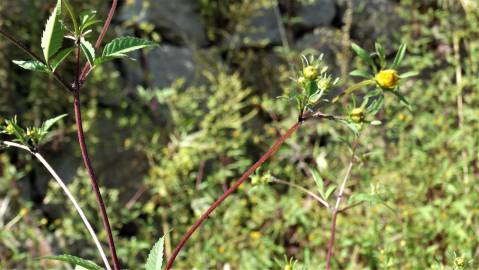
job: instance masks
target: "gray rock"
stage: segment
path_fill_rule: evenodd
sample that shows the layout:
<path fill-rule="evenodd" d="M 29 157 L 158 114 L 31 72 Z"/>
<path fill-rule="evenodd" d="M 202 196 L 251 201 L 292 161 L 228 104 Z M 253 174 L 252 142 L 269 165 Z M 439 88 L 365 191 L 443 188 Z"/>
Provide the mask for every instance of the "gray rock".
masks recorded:
<path fill-rule="evenodd" d="M 324 54 L 324 59 L 325 63 L 329 66 L 331 72 L 336 75 L 339 75 L 339 70 L 338 59 L 336 59 L 336 55 L 341 52 L 341 33 L 334 29 L 325 27 L 323 28 L 318 28 L 313 32 L 305 35 L 300 39 L 296 43 L 296 48 L 301 51 L 308 52 L 306 51 L 312 50 L 319 54 L 321 53 Z"/>
<path fill-rule="evenodd" d="M 146 72 L 152 86 L 163 87 L 169 87 L 178 79 L 185 79 L 188 86 L 195 77 L 196 71 L 196 67 L 193 50 L 188 48 L 169 45 L 161 45 L 161 46 L 153 50 L 146 52 L 145 58 L 147 61 L 146 66 L 142 66 L 139 61 L 122 60 L 122 68 L 125 72 L 122 78 L 125 85 L 127 85 L 130 90 L 135 90 L 137 86 L 144 82 L 145 74 Z M 143 69 L 147 66 L 147 70 Z"/>
<path fill-rule="evenodd" d="M 370 0 L 366 1 L 362 0 L 353 0 L 353 19 L 351 33 L 352 38 L 361 45 L 369 49 L 373 49 L 375 41 L 380 41 L 383 45 L 387 53 L 391 53 L 395 50 L 400 38 L 400 29 L 403 23 L 403 21 L 398 13 L 396 9 L 397 5 L 394 1 L 388 0 Z M 345 0 L 341 0 L 343 3 Z"/>
<path fill-rule="evenodd" d="M 277 45 L 281 44 L 281 36 L 279 28 L 274 9 L 272 7 L 267 9 L 261 9 L 255 12 L 251 17 L 247 27 L 245 31 L 239 34 L 239 40 L 235 43 L 236 45 L 257 46 L 268 45 L 272 44 Z"/>
<path fill-rule="evenodd" d="M 313 28 L 321 26 L 327 26 L 331 24 L 336 15 L 336 9 L 335 4 L 333 0 L 316 0 L 309 4 L 304 4 L 300 9 L 297 15 L 299 18 L 299 24 L 304 27 Z"/>
<path fill-rule="evenodd" d="M 125 3 L 119 13 L 118 17 L 122 21 L 133 21 L 137 23 L 150 23 L 159 28 L 161 33 L 166 40 L 176 44 L 184 44 L 192 42 L 198 45 L 205 45 L 207 41 L 205 25 L 201 17 L 197 11 L 197 0 L 134 0 L 131 4 Z"/>

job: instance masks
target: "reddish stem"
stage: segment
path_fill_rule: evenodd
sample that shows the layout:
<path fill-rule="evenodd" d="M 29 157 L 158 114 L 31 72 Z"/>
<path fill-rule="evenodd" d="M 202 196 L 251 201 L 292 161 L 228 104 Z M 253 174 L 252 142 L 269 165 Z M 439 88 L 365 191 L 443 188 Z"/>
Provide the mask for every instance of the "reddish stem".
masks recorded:
<path fill-rule="evenodd" d="M 86 79 L 91 68 L 88 62 L 85 65 L 82 72 L 80 72 L 79 46 L 77 49 L 77 72 L 74 84 L 75 91 L 74 92 L 74 105 L 76 126 L 79 143 L 84 164 L 89 176 L 99 209 L 104 228 L 107 233 L 109 247 L 113 263 L 113 268 L 116 270 L 120 270 L 120 266 L 116 252 L 116 250 L 110 224 L 103 200 L 99 189 L 98 182 L 92 167 L 89 157 L 86 145 L 82 123 L 80 97 L 80 90 L 83 83 Z M 98 50 L 109 27 L 117 6 L 118 0 L 113 0 L 109 13 L 106 19 L 99 36 L 94 47 Z"/>
<path fill-rule="evenodd" d="M 213 203 L 210 207 L 190 228 L 183 237 L 175 249 L 172 255 L 169 260 L 165 270 L 169 270 L 172 266 L 177 256 L 188 240 L 192 235 L 199 227 L 219 205 L 229 196 L 238 189 L 239 186 L 266 161 L 275 153 L 286 140 L 289 137 L 301 126 L 302 122 L 296 122 L 293 126 L 289 128 L 287 132 L 277 140 L 265 154 L 253 165 L 226 191 Z"/>
<path fill-rule="evenodd" d="M 328 244 L 327 251 L 326 266 L 326 270 L 330 270 L 331 260 L 333 254 L 333 250 L 335 239 L 336 228 L 337 220 L 337 216 L 338 212 L 336 208 L 333 212 L 331 225 L 330 232 L 330 238 Z"/>
<path fill-rule="evenodd" d="M 88 173 L 93 190 L 95 194 L 96 200 L 99 207 L 100 213 L 101 218 L 108 237 L 108 243 L 111 254 L 114 270 L 120 270 L 120 268 L 117 256 L 114 242 L 109 221 L 108 217 L 98 184 L 97 179 L 93 170 L 89 157 L 86 145 L 82 123 L 81 113 L 80 98 L 78 91 L 74 95 L 74 106 L 75 116 L 77 131 L 78 140 L 80 145 L 83 161 Z"/>
<path fill-rule="evenodd" d="M 103 26 L 98 38 L 95 44 L 95 49 L 98 50 L 104 38 L 109 27 L 116 10 L 118 2 L 118 0 L 112 0 L 112 4 L 108 15 Z M 87 62 L 83 68 L 79 81 L 81 86 L 83 84 L 89 74 L 91 70 L 91 65 Z"/>

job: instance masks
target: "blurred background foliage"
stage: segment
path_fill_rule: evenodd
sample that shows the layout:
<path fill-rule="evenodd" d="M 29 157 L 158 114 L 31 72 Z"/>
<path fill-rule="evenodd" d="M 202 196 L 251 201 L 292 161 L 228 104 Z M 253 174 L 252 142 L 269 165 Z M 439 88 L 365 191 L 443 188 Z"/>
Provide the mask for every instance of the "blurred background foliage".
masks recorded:
<path fill-rule="evenodd" d="M 384 43 L 389 59 L 402 40 L 409 43 L 409 51 L 405 65 L 419 72 L 420 76 L 402 86 L 401 91 L 409 97 L 414 109 L 412 113 L 391 104 L 379 115 L 383 125 L 368 130 L 362 137 L 360 152 L 361 162 L 355 167 L 347 193 L 379 194 L 387 204 L 362 204 L 341 215 L 338 222 L 336 253 L 333 263 L 335 269 L 477 269 L 479 253 L 479 151 L 479 61 L 479 3 L 475 0 L 313 0 L 309 1 L 281 0 L 123 0 L 107 39 L 120 35 L 133 35 L 159 41 L 160 48 L 136 55 L 137 61 L 118 61 L 94 71 L 83 91 L 85 127 L 94 165 L 101 180 L 122 266 L 137 270 L 155 239 L 172 229 L 166 241 L 167 256 L 193 221 L 296 119 L 295 108 L 276 98 L 292 90 L 291 71 L 302 52 L 322 52 L 332 71 L 343 78 L 343 85 L 350 84 L 347 73 L 359 65 L 352 58 L 350 43 L 355 42 L 371 51 L 376 40 Z M 219 208 L 187 245 L 176 263 L 177 269 L 280 269 L 286 257 L 298 260 L 297 266 L 312 269 L 323 268 L 331 216 L 312 199 L 295 189 L 273 183 L 254 186 L 248 182 Z M 80 220 L 59 189 L 42 168 L 30 156 L 10 150 L 0 154 L 0 269 L 62 268 L 58 265 L 35 260 L 39 256 L 66 253 L 98 260 L 95 249 Z M 69 184 L 105 241 L 87 176 L 81 164 L 73 126 L 72 98 L 50 78 L 21 70 L 10 61 L 25 56 L 2 38 L 0 44 L 0 118 L 17 116 L 23 124 L 39 124 L 43 120 L 65 113 L 71 114 L 55 135 L 41 150 Z M 345 128 L 326 122 L 309 122 L 259 171 L 316 191 L 308 166 L 317 168 L 327 184 L 337 183 L 347 164 L 349 150 L 339 139 L 349 133 Z M 0 1 L 0 25 L 38 53 L 41 31 L 54 1 Z M 107 0 L 72 1 L 79 9 L 97 9 L 103 18 L 108 9 Z M 62 74 L 73 74 L 72 65 L 64 64 Z"/>

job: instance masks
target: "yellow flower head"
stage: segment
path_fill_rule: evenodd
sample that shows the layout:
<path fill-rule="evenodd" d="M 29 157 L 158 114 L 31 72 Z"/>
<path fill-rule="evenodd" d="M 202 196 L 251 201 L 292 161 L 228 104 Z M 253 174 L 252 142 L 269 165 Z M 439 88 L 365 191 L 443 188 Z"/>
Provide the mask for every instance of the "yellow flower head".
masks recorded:
<path fill-rule="evenodd" d="M 457 257 L 454 262 L 456 266 L 461 267 L 463 267 L 465 265 L 465 261 L 464 257 Z"/>
<path fill-rule="evenodd" d="M 316 67 L 312 66 L 308 66 L 303 69 L 303 74 L 306 79 L 311 80 L 315 80 L 317 78 L 318 74 L 318 69 Z"/>
<path fill-rule="evenodd" d="M 376 81 L 381 87 L 389 89 L 394 88 L 397 84 L 400 78 L 396 70 L 390 69 L 388 70 L 383 70 L 378 73 L 375 78 Z"/>
<path fill-rule="evenodd" d="M 355 108 L 351 111 L 350 116 L 351 120 L 354 122 L 359 123 L 363 121 L 365 117 L 364 113 L 364 109 L 360 107 L 359 108 Z"/>

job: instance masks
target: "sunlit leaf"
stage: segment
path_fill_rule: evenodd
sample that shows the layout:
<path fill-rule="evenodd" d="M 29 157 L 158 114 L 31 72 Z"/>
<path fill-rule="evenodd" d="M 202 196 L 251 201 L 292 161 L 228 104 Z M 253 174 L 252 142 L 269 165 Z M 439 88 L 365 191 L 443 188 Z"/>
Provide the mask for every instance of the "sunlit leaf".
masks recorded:
<path fill-rule="evenodd" d="M 91 66 L 94 66 L 95 60 L 95 50 L 92 44 L 83 38 L 81 38 L 80 42 L 80 46 L 83 53 Z"/>
<path fill-rule="evenodd" d="M 52 13 L 47 22 L 42 36 L 41 43 L 41 47 L 42 47 L 45 60 L 48 64 L 50 62 L 50 58 L 59 51 L 62 46 L 63 37 L 64 33 L 63 28 L 61 21 L 62 5 L 62 0 L 57 0 L 57 3 Z"/>
<path fill-rule="evenodd" d="M 161 270 L 163 261 L 164 251 L 164 237 L 163 235 L 156 243 L 150 251 L 149 255 L 148 256 L 147 261 L 145 265 L 146 270 Z"/>
<path fill-rule="evenodd" d="M 49 68 L 44 64 L 36 60 L 25 60 L 27 61 L 19 60 L 13 60 L 12 62 L 17 65 L 27 70 L 35 71 L 39 72 L 43 72 L 47 73 L 51 72 Z"/>
<path fill-rule="evenodd" d="M 392 69 L 396 69 L 400 64 L 404 58 L 406 52 L 407 46 L 407 44 L 405 43 L 403 43 L 398 50 L 397 54 L 396 55 L 393 63 L 391 67 Z"/>
<path fill-rule="evenodd" d="M 56 256 L 48 256 L 40 258 L 40 259 L 51 260 L 55 260 L 60 261 L 67 262 L 76 266 L 78 266 L 77 265 L 89 270 L 103 270 L 103 268 L 102 268 L 93 262 L 82 258 L 70 255 L 60 255 Z"/>

